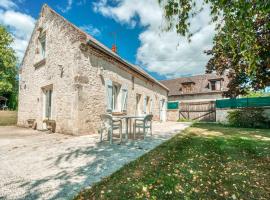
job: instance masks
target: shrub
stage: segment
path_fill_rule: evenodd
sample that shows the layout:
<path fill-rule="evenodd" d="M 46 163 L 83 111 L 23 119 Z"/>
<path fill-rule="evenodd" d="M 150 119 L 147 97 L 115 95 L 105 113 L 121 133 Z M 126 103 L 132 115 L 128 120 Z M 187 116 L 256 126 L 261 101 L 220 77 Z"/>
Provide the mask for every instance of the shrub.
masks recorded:
<path fill-rule="evenodd" d="M 240 127 L 253 128 L 270 128 L 270 120 L 269 118 L 265 116 L 263 109 L 255 108 L 257 109 L 244 109 L 236 110 L 229 112 L 228 119 L 229 124 L 232 126 Z"/>

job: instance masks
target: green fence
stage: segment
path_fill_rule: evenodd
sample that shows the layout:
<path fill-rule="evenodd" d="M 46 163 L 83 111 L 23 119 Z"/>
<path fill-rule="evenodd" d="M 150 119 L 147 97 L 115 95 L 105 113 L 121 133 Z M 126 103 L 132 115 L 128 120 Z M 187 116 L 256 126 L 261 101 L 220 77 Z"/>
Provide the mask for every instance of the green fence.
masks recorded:
<path fill-rule="evenodd" d="M 270 106 L 270 97 L 255 97 L 253 98 L 239 98 L 229 99 L 217 100 L 216 103 L 216 108 L 240 108 L 253 107 L 257 107 Z"/>
<path fill-rule="evenodd" d="M 170 110 L 178 109 L 179 107 L 179 103 L 177 102 L 168 102 L 167 105 L 167 109 Z"/>

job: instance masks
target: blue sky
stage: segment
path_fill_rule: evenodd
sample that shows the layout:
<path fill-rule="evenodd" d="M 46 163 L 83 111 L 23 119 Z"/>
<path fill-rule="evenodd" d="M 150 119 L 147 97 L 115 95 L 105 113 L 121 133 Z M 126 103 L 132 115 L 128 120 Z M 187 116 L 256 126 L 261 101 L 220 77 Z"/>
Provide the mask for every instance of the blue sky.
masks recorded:
<path fill-rule="evenodd" d="M 166 25 L 162 16 L 162 10 L 156 0 L 63 0 L 0 0 L 0 23 L 8 27 L 15 38 L 14 47 L 20 59 L 22 58 L 36 20 L 37 20 L 42 5 L 46 3 L 60 14 L 73 23 L 86 31 L 107 46 L 111 47 L 114 42 L 114 38 L 113 33 L 116 33 L 116 42 L 120 56 L 130 62 L 138 65 L 158 79 L 172 78 L 203 73 L 208 57 L 202 51 L 211 48 L 214 31 L 213 25 L 209 24 L 209 14 L 207 9 L 200 14 L 197 18 L 191 20 L 193 25 L 191 28 L 197 33 L 193 36 L 191 44 L 186 39 L 178 35 L 173 31 L 169 32 L 165 32 L 161 29 Z"/>

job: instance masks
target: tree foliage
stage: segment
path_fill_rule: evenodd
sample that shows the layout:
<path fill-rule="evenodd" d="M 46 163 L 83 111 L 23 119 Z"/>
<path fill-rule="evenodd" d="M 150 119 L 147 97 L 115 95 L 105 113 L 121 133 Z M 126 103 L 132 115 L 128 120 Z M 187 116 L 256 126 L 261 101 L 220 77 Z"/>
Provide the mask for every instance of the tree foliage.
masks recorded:
<path fill-rule="evenodd" d="M 16 103 L 14 105 L 14 101 L 16 102 L 17 96 L 17 88 L 18 88 L 17 84 L 18 82 L 16 78 L 17 73 L 17 69 L 16 65 L 17 63 L 17 59 L 15 55 L 15 51 L 12 49 L 11 45 L 13 41 L 13 39 L 6 29 L 6 28 L 0 25 L 0 96 L 4 96 L 8 98 L 9 100 L 9 104 L 12 108 L 16 108 Z"/>
<path fill-rule="evenodd" d="M 262 91 L 250 91 L 244 96 L 247 97 L 270 97 L 270 93 Z"/>
<path fill-rule="evenodd" d="M 159 0 L 164 7 L 165 16 L 168 22 L 168 29 L 176 28 L 177 33 L 192 40 L 192 34 L 190 31 L 190 18 L 194 17 L 199 12 L 206 7 L 210 7 L 212 21 L 216 26 L 216 34 L 214 38 L 214 45 L 212 49 L 204 52 L 211 56 L 206 68 L 206 73 L 216 72 L 221 74 L 225 71 L 229 71 L 230 82 L 228 86 L 229 90 L 224 96 L 234 97 L 240 94 L 246 94 L 250 88 L 257 90 L 262 89 L 270 85 L 270 0 L 202 0 L 203 3 L 198 7 L 195 0 Z"/>

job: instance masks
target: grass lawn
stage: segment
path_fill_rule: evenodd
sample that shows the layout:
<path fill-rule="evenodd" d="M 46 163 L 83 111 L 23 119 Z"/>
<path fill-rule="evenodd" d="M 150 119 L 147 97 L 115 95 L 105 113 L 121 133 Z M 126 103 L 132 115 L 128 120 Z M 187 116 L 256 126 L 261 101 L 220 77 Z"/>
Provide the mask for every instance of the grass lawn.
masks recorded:
<path fill-rule="evenodd" d="M 145 155 L 125 166 L 115 173 L 94 185 L 89 189 L 82 191 L 75 199 L 159 199 L 266 199 L 270 199 L 270 130 L 262 129 L 245 129 L 226 127 L 220 125 L 197 123 L 180 134 L 151 151 Z"/>
<path fill-rule="evenodd" d="M 15 111 L 0 111 L 0 126 L 15 125 L 16 125 L 17 121 L 17 112 Z"/>

